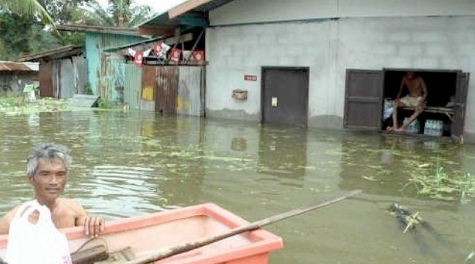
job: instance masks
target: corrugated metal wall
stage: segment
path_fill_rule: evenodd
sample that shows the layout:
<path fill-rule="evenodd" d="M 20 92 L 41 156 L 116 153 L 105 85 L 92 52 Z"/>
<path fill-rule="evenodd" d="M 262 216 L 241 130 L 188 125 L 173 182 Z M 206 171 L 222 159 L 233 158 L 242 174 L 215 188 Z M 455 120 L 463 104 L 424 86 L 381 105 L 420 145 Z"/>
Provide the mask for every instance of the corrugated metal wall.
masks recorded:
<path fill-rule="evenodd" d="M 113 102 L 120 103 L 124 103 L 124 82 L 125 76 L 124 67 L 125 65 L 122 58 L 115 58 L 111 56 L 107 56 L 109 57 L 103 62 L 104 70 L 102 74 L 100 82 L 101 92 L 101 96 L 104 96 L 108 101 Z"/>
<path fill-rule="evenodd" d="M 59 60 L 53 60 L 52 63 L 52 93 L 55 98 L 60 98 L 60 88 L 59 90 L 60 82 L 61 68 Z"/>
<path fill-rule="evenodd" d="M 88 59 L 87 66 L 87 75 L 91 91 L 96 95 L 106 96 L 111 96 L 111 100 L 115 92 L 108 90 L 113 89 L 114 79 L 111 75 L 116 64 L 112 62 L 113 66 L 106 62 L 111 58 L 102 51 L 105 49 L 137 42 L 146 38 L 135 36 L 128 36 L 87 32 L 86 35 L 86 39 L 85 54 Z"/>
<path fill-rule="evenodd" d="M 128 104 L 131 109 L 147 111 L 154 111 L 169 114 L 173 114 L 195 116 L 203 116 L 205 95 L 204 90 L 204 66 L 147 66 L 139 67 L 133 64 L 128 64 L 122 63 L 123 72 L 124 98 L 124 103 Z"/>
<path fill-rule="evenodd" d="M 60 86 L 56 89 L 61 92 L 59 92 L 59 97 L 62 98 L 72 98 L 75 93 L 75 72 L 72 60 L 68 58 L 69 59 L 64 59 L 59 61 L 60 71 L 59 82 Z"/>
<path fill-rule="evenodd" d="M 75 85 L 76 93 L 83 94 L 87 94 L 86 84 L 87 82 L 87 77 L 86 62 L 85 58 L 81 55 L 80 56 L 76 56 L 72 58 L 75 72 Z"/>
<path fill-rule="evenodd" d="M 140 101 L 141 103 L 140 95 L 142 84 L 142 68 L 136 66 L 132 64 L 124 64 L 124 103 L 127 103 L 131 109 L 141 110 L 141 106 Z"/>
<path fill-rule="evenodd" d="M 155 77 L 156 89 L 156 93 L 154 97 L 155 98 L 156 106 L 155 110 L 162 113 L 169 114 L 176 114 L 177 104 L 177 100 L 179 77 L 179 66 L 162 66 L 160 67 L 148 66 L 156 69 L 155 76 L 147 76 L 147 78 Z"/>
<path fill-rule="evenodd" d="M 85 60 L 83 56 L 76 56 L 71 58 L 57 59 L 52 61 L 51 71 L 52 93 L 51 95 L 57 98 L 72 98 L 76 94 L 85 94 L 88 92 L 84 90 L 84 85 L 86 82 L 86 77 Z M 44 76 L 46 81 L 47 81 L 47 76 Z"/>
<path fill-rule="evenodd" d="M 196 116 L 204 116 L 204 67 L 192 67 L 180 66 L 179 69 L 179 82 L 178 87 L 177 106 L 177 114 L 181 115 Z"/>
<path fill-rule="evenodd" d="M 37 80 L 38 76 L 39 75 L 35 72 L 0 72 L 0 93 L 5 92 L 11 92 L 15 94 L 21 94 L 23 93 L 23 89 L 26 83 Z"/>

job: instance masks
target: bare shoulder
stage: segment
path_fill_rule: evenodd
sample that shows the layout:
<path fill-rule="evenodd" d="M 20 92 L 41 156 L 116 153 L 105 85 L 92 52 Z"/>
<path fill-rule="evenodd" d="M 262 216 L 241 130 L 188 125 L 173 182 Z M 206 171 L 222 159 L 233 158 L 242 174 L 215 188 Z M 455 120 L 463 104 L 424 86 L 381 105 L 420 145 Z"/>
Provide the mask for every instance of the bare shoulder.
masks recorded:
<path fill-rule="evenodd" d="M 58 198 L 58 201 L 62 207 L 68 210 L 72 211 L 77 215 L 82 215 L 86 214 L 85 209 L 79 203 L 72 199 L 66 198 Z"/>
<path fill-rule="evenodd" d="M 424 82 L 424 80 L 421 76 L 417 76 L 416 79 L 417 82 Z"/>

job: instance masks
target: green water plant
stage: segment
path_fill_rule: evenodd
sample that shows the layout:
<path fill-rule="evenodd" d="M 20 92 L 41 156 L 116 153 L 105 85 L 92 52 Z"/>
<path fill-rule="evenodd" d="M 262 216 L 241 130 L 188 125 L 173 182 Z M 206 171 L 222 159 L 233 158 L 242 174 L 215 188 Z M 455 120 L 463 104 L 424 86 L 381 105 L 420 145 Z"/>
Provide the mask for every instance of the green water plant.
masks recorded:
<path fill-rule="evenodd" d="M 425 175 L 412 175 L 407 185 L 413 184 L 416 187 L 418 194 L 428 196 L 432 198 L 443 200 L 458 200 L 463 203 L 471 200 L 475 195 L 475 178 L 470 173 L 458 174 L 457 173 L 449 174 L 443 166 L 437 166 L 434 173 L 427 176 Z"/>
<path fill-rule="evenodd" d="M 22 96 L 16 95 L 7 95 L 3 94 L 5 95 L 0 95 L 0 114 L 9 115 L 18 115 L 29 114 L 39 112 L 52 112 L 70 110 L 69 99 L 40 98 L 32 102 L 26 102 Z"/>

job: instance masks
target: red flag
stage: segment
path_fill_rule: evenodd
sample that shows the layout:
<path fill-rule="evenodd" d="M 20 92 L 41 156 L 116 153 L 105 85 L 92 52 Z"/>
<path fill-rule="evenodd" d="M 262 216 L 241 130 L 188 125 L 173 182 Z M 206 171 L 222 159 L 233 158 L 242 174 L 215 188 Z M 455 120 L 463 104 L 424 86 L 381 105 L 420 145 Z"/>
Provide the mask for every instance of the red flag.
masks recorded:
<path fill-rule="evenodd" d="M 170 64 L 178 64 L 180 62 L 181 50 L 177 48 L 172 48 L 170 54 L 170 60 L 169 58 Z"/>
<path fill-rule="evenodd" d="M 134 58 L 134 64 L 138 66 L 142 66 L 143 64 L 144 59 L 143 56 L 143 51 L 136 51 Z"/>
<path fill-rule="evenodd" d="M 159 41 L 153 48 L 154 53 L 158 56 L 160 56 L 163 50 L 162 43 L 162 41 Z"/>

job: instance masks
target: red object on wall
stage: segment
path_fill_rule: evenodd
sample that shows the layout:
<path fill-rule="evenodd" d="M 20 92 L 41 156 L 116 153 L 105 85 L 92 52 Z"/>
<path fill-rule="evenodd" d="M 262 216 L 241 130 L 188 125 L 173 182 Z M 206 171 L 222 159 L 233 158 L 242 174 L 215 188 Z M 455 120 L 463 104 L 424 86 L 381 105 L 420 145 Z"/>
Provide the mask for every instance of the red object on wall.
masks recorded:
<path fill-rule="evenodd" d="M 257 81 L 257 76 L 255 75 L 244 75 L 244 80 L 249 81 Z"/>
<path fill-rule="evenodd" d="M 181 50 L 177 48 L 172 48 L 170 52 L 170 60 L 169 58 L 170 64 L 178 64 L 180 62 Z"/>
<path fill-rule="evenodd" d="M 162 45 L 162 41 L 159 41 L 153 48 L 154 53 L 158 56 L 161 55 L 162 49 L 163 51 Z"/>
<path fill-rule="evenodd" d="M 134 64 L 138 66 L 142 66 L 143 64 L 144 59 L 143 56 L 143 51 L 136 51 L 134 58 Z"/>
<path fill-rule="evenodd" d="M 191 64 L 196 64 L 201 65 L 205 63 L 205 51 L 203 50 L 196 50 L 192 52 L 190 60 L 193 63 Z"/>

